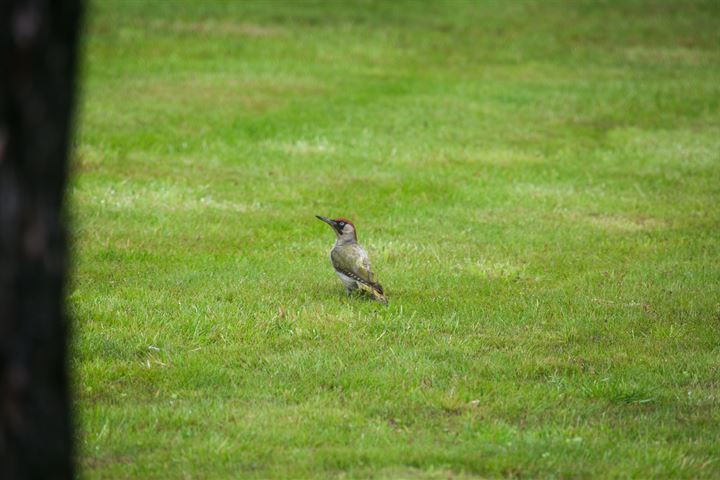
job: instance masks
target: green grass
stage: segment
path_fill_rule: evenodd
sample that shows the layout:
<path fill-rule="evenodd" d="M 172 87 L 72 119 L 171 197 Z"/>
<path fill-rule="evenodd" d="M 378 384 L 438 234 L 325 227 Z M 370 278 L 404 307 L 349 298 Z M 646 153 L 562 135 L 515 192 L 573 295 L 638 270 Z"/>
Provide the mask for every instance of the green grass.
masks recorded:
<path fill-rule="evenodd" d="M 75 373 L 79 463 L 86 478 L 237 478 L 720 477 L 720 5 L 716 2 L 611 1 L 535 2 L 147 2 L 116 0 L 93 2 L 88 15 L 74 175 L 69 194 L 74 225 L 74 280 L 68 294 L 75 321 L 72 365 Z M 334 235 L 314 214 L 352 218 L 390 299 L 389 308 L 360 298 L 346 298 L 327 257 Z"/>

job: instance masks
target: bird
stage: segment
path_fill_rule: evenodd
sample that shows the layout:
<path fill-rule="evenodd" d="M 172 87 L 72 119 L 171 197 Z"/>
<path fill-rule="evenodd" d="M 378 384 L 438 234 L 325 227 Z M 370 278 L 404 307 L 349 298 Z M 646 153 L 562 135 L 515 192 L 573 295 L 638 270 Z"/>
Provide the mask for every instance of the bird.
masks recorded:
<path fill-rule="evenodd" d="M 345 287 L 347 295 L 357 290 L 366 292 L 379 302 L 387 305 L 388 301 L 383 289 L 372 270 L 367 252 L 357 241 L 356 229 L 353 222 L 343 217 L 333 219 L 322 216 L 316 214 L 317 218 L 331 226 L 336 235 L 336 241 L 330 252 L 330 257 L 333 268 Z"/>

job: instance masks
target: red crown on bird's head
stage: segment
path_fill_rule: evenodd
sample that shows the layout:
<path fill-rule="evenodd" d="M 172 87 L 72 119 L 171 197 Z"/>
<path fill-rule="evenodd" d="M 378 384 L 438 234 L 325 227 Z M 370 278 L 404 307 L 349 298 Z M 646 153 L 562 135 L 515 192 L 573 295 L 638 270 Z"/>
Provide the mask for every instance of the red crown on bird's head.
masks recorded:
<path fill-rule="evenodd" d="M 349 224 L 353 226 L 353 228 L 355 228 L 354 223 L 350 220 L 344 217 L 339 217 L 335 219 L 333 219 L 337 222 L 343 222 L 347 224 Z"/>

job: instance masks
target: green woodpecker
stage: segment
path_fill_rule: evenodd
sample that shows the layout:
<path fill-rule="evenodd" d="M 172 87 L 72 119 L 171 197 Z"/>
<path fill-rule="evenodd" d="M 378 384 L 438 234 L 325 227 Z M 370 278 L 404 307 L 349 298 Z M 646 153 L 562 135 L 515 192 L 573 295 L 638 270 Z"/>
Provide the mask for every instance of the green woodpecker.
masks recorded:
<path fill-rule="evenodd" d="M 357 241 L 356 229 L 351 221 L 345 218 L 332 219 L 317 215 L 316 217 L 332 227 L 336 235 L 336 241 L 330 253 L 330 258 L 336 273 L 344 285 L 348 294 L 355 290 L 359 290 L 367 292 L 376 300 L 387 305 L 387 299 L 371 268 L 367 252 Z"/>

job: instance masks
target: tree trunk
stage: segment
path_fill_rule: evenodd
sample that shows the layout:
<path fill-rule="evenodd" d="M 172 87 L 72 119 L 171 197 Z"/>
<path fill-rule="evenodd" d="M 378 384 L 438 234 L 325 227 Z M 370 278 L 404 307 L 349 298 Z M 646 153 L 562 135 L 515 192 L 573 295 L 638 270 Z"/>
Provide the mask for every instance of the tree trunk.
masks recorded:
<path fill-rule="evenodd" d="M 64 306 L 64 289 L 68 268 L 63 200 L 68 168 L 68 152 L 71 139 L 71 116 L 75 90 L 75 71 L 81 7 L 80 0 L 1 0 L 0 5 L 0 478 L 5 480 L 33 478 L 72 478 L 74 474 L 69 386 L 67 367 L 68 322 Z"/>

